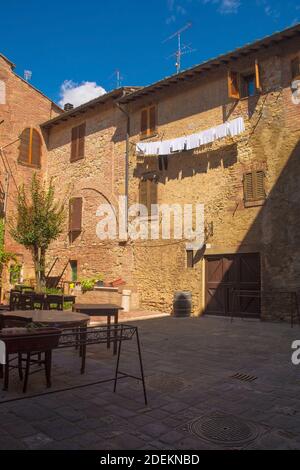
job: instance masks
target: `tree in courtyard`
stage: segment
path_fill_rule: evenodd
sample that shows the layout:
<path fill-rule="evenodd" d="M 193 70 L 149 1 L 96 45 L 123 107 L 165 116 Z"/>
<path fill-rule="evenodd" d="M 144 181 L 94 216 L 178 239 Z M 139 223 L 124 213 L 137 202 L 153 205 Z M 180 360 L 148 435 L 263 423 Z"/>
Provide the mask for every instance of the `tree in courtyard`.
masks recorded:
<path fill-rule="evenodd" d="M 22 245 L 31 251 L 34 263 L 36 283 L 37 290 L 43 289 L 46 283 L 45 268 L 46 252 L 51 242 L 58 238 L 62 231 L 65 214 L 63 205 L 55 201 L 55 192 L 52 179 L 48 186 L 44 183 L 34 174 L 29 188 L 26 189 L 24 185 L 19 187 L 18 194 L 16 215 L 10 223 L 10 232 L 15 241 Z"/>

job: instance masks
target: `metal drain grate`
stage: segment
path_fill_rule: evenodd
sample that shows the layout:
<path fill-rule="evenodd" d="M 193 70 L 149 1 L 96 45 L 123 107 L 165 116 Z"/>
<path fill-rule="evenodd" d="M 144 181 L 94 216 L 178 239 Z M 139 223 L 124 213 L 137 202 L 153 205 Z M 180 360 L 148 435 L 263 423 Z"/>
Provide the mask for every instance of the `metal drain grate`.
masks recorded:
<path fill-rule="evenodd" d="M 209 416 L 198 418 L 188 424 L 187 429 L 190 433 L 199 438 L 206 441 L 227 447 L 227 446 L 242 447 L 257 439 L 259 431 L 253 423 L 246 422 L 234 416 L 228 415 L 209 415 Z"/>
<path fill-rule="evenodd" d="M 257 377 L 242 373 L 236 373 L 236 374 L 231 377 L 231 378 L 242 381 L 247 382 L 253 382 L 257 380 Z"/>

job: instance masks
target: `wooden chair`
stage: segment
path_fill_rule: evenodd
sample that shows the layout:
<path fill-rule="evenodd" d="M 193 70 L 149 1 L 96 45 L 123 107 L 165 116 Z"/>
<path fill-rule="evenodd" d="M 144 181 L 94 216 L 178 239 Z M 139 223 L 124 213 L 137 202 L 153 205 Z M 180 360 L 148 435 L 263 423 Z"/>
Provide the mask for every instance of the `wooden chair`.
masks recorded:
<path fill-rule="evenodd" d="M 22 355 L 23 354 L 19 353 L 15 356 L 10 358 L 8 352 L 6 352 L 6 359 L 4 379 L 4 390 L 8 390 L 9 377 L 9 373 L 11 369 L 18 369 L 19 376 L 20 380 L 23 380 L 22 359 Z M 13 316 L 7 315 L 0 315 L 0 335 L 3 328 L 12 328 L 25 327 L 32 322 L 32 318 L 27 318 L 11 315 Z M 2 364 L 0 364 L 0 378 L 3 378 L 3 370 L 4 368 Z M 18 363 L 17 366 L 11 364 L 17 359 Z"/>

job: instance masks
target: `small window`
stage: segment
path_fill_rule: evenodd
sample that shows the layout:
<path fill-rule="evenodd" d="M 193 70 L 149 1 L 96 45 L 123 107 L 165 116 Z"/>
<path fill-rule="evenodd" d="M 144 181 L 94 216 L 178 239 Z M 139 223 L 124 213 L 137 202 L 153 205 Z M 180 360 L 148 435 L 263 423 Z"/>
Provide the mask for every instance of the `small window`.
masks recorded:
<path fill-rule="evenodd" d="M 40 167 L 41 163 L 41 149 L 42 143 L 41 138 L 39 133 L 36 129 L 32 128 L 26 128 L 22 133 L 20 137 L 19 158 L 19 162 L 25 164 L 36 167 Z"/>
<path fill-rule="evenodd" d="M 300 59 L 298 56 L 291 61 L 291 68 L 292 80 L 299 79 L 300 79 Z"/>
<path fill-rule="evenodd" d="M 84 158 L 85 148 L 86 123 L 84 123 L 79 126 L 72 128 L 71 135 L 71 157 L 70 161 L 73 162 L 77 161 Z"/>
<path fill-rule="evenodd" d="M 259 205 L 262 205 L 266 198 L 265 185 L 265 176 L 263 171 L 254 171 L 244 175 L 244 196 L 245 206 L 248 207 Z"/>
<path fill-rule="evenodd" d="M 157 123 L 157 111 L 156 106 L 152 106 L 142 110 L 141 115 L 141 136 L 144 137 L 148 137 L 156 133 Z"/>
<path fill-rule="evenodd" d="M 262 91 L 261 82 L 261 76 L 259 64 L 256 59 L 254 67 L 245 73 L 242 73 L 235 71 L 230 70 L 228 73 L 228 96 L 233 99 L 237 99 L 254 96 L 258 93 Z"/>
<path fill-rule="evenodd" d="M 241 97 L 248 97 L 255 96 L 256 92 L 255 77 L 254 73 L 250 75 L 242 76 L 241 79 Z"/>
<path fill-rule="evenodd" d="M 70 263 L 71 276 L 71 280 L 72 282 L 76 282 L 78 279 L 78 264 L 77 260 L 71 260 Z"/>
<path fill-rule="evenodd" d="M 82 198 L 78 197 L 79 198 L 72 198 L 69 203 L 69 232 L 72 234 L 78 234 L 81 232 L 82 228 L 82 207 L 83 203 Z"/>
<path fill-rule="evenodd" d="M 187 268 L 189 269 L 193 269 L 194 267 L 194 254 L 193 250 L 188 250 L 186 251 L 187 257 Z"/>
<path fill-rule="evenodd" d="M 5 105 L 6 103 L 6 85 L 4 81 L 2 80 L 0 80 L 0 105 Z"/>
<path fill-rule="evenodd" d="M 148 212 L 148 216 L 155 216 L 157 212 L 153 212 L 152 207 L 150 206 L 155 205 L 158 203 L 158 184 L 157 180 L 153 177 L 154 178 L 147 178 L 149 179 L 144 178 L 140 181 L 139 194 L 139 204 L 143 205 L 147 208 Z"/>

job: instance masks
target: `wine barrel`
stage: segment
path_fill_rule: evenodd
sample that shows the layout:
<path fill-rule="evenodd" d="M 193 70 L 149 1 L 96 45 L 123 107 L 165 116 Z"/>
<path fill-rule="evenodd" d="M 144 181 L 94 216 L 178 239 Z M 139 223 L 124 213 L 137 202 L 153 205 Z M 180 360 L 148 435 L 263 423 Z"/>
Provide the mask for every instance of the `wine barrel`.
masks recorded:
<path fill-rule="evenodd" d="M 187 291 L 178 291 L 180 292 L 175 292 L 174 296 L 173 309 L 173 313 L 175 317 L 190 317 L 192 312 L 192 293 Z"/>

